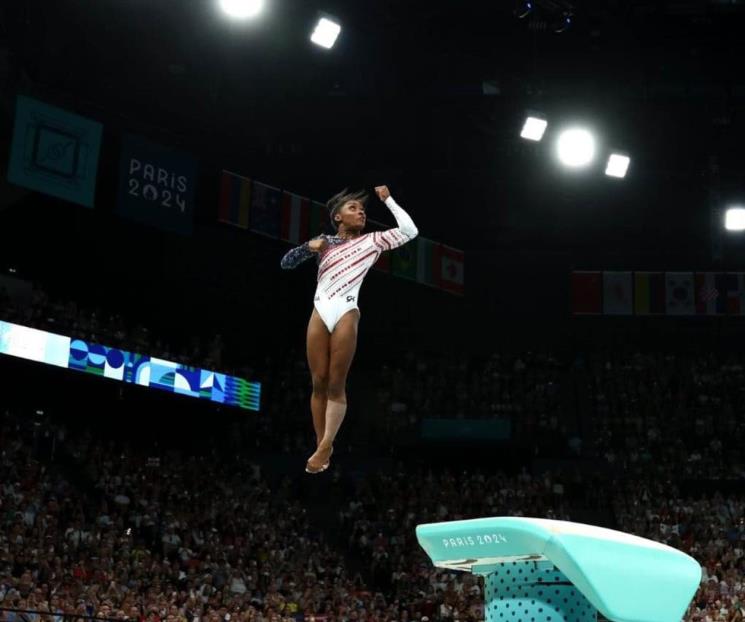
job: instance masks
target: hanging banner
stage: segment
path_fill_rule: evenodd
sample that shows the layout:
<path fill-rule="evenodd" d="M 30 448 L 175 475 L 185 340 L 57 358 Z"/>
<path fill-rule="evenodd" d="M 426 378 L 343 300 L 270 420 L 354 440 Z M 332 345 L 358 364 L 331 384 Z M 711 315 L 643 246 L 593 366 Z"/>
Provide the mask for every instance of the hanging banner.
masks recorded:
<path fill-rule="evenodd" d="M 16 102 L 16 115 L 8 174 L 8 182 L 91 208 L 93 207 L 102 130 L 102 124 L 27 97 L 18 96 Z"/>
<path fill-rule="evenodd" d="M 122 141 L 118 209 L 120 215 L 144 224 L 181 234 L 191 234 L 193 223 L 197 169 L 196 159 L 189 154 L 176 151 L 134 135 L 125 135 Z"/>

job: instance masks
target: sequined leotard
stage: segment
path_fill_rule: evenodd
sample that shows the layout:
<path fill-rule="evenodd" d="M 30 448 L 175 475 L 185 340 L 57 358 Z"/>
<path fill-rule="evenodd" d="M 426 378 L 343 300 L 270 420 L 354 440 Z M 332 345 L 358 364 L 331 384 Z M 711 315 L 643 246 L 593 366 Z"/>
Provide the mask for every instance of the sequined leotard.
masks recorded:
<path fill-rule="evenodd" d="M 314 306 L 331 334 L 339 319 L 351 309 L 359 309 L 358 304 L 359 291 L 365 275 L 376 262 L 383 251 L 394 249 L 415 238 L 418 233 L 418 229 L 410 217 L 395 201 L 392 197 L 388 197 L 385 203 L 392 213 L 398 226 L 381 232 L 368 233 L 352 239 L 344 239 L 337 236 L 322 236 L 329 244 L 321 254 L 309 250 L 308 242 L 287 252 L 281 261 L 281 268 L 286 269 L 293 269 L 312 256 L 317 256 L 318 267 L 317 286 L 314 298 Z"/>

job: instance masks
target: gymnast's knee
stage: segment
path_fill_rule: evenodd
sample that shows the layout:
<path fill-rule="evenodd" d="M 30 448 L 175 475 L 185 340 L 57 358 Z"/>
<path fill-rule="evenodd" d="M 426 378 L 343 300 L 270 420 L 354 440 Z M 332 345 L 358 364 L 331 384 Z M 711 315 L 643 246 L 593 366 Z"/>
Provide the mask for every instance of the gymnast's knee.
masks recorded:
<path fill-rule="evenodd" d="M 343 382 L 332 380 L 329 381 L 327 392 L 328 400 L 339 402 L 346 403 L 346 396 L 345 383 Z"/>
<path fill-rule="evenodd" d="M 312 377 L 312 392 L 315 397 L 327 397 L 329 385 L 329 379 L 327 374 L 313 374 Z"/>

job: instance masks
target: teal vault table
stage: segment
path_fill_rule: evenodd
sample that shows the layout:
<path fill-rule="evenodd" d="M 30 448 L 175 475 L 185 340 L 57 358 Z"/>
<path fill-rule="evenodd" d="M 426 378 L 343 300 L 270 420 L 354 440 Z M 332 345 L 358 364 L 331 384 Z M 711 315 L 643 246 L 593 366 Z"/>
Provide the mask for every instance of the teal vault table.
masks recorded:
<path fill-rule="evenodd" d="M 614 622 L 680 622 L 700 583 L 701 568 L 698 562 L 684 553 L 666 545 L 618 531 L 572 522 L 520 517 L 496 517 L 420 525 L 416 529 L 417 539 L 436 567 L 472 572 L 484 577 L 485 622 L 594 622 L 598 613 Z"/>

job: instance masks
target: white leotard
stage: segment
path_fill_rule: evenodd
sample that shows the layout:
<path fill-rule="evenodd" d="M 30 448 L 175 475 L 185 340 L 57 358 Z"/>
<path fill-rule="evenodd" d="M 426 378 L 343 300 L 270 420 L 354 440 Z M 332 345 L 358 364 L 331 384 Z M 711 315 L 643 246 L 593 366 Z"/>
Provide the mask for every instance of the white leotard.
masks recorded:
<path fill-rule="evenodd" d="M 314 298 L 314 305 L 330 333 L 344 314 L 353 309 L 359 309 L 358 304 L 359 290 L 366 274 L 376 262 L 383 251 L 394 249 L 415 238 L 418 233 L 418 229 L 410 217 L 395 201 L 391 196 L 384 202 L 392 213 L 398 226 L 381 232 L 372 232 L 347 240 L 335 236 L 323 236 L 330 245 L 318 257 L 318 267 L 317 286 Z M 283 268 L 288 269 L 295 267 L 314 254 L 308 247 L 307 243 L 289 251 L 283 258 L 281 264 Z"/>

